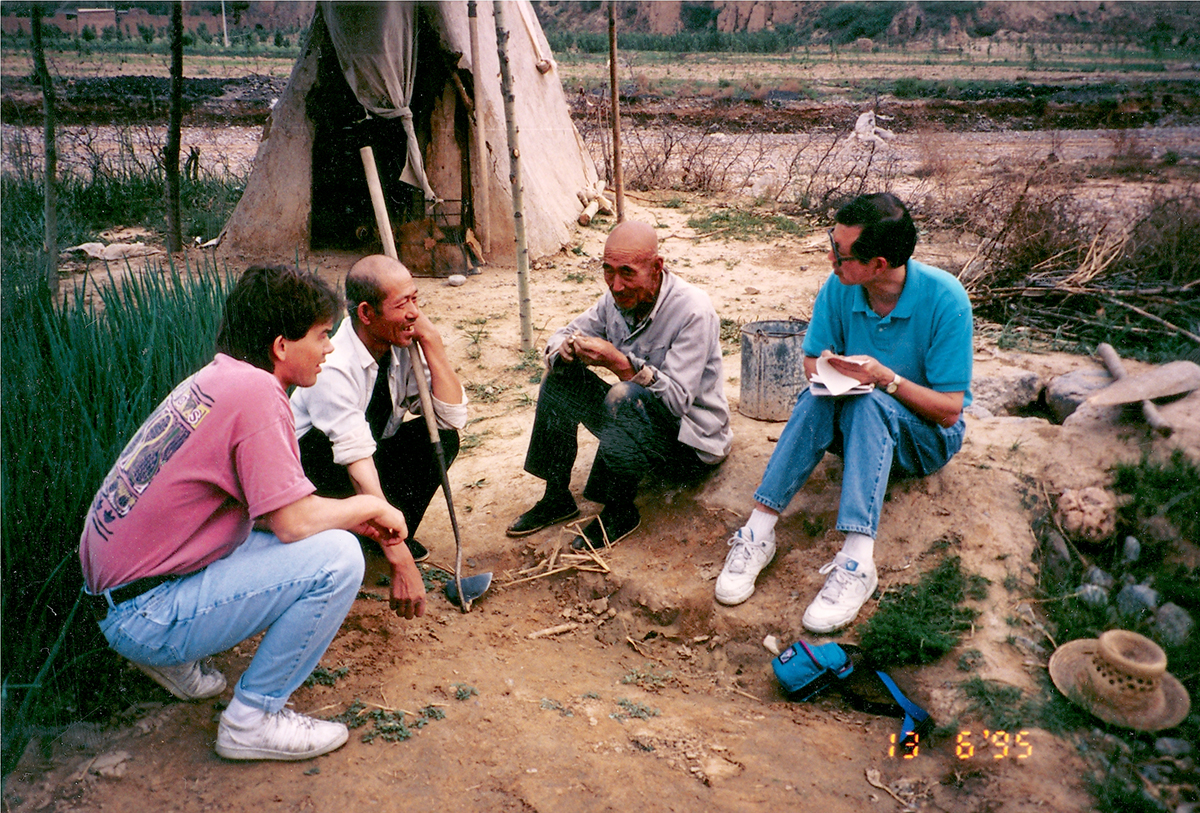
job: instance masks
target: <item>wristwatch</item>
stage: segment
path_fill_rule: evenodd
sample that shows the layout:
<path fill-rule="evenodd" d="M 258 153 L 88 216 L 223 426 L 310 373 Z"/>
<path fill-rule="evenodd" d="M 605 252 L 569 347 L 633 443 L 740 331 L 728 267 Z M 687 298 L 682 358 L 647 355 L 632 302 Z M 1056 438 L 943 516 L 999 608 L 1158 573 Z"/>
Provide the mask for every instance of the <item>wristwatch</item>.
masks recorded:
<path fill-rule="evenodd" d="M 885 387 L 885 392 L 888 394 L 894 394 L 897 390 L 903 379 L 898 373 L 894 373 L 894 377 Z"/>

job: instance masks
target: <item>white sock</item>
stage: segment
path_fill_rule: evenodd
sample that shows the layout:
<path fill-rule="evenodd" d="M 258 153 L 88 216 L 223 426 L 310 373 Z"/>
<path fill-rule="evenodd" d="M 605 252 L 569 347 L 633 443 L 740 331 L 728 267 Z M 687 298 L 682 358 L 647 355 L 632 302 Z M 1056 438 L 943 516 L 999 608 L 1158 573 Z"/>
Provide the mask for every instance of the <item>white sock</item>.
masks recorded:
<path fill-rule="evenodd" d="M 746 523 L 746 527 L 752 532 L 754 539 L 759 540 L 765 539 L 771 535 L 778 519 L 778 515 L 774 514 L 755 508 Z"/>
<path fill-rule="evenodd" d="M 873 558 L 875 539 L 860 533 L 850 532 L 846 537 L 841 552 L 861 565 L 874 565 Z"/>
<path fill-rule="evenodd" d="M 265 713 L 262 709 L 250 706 L 235 696 L 230 702 L 223 714 L 230 724 L 243 727 L 252 725 L 262 718 Z"/>

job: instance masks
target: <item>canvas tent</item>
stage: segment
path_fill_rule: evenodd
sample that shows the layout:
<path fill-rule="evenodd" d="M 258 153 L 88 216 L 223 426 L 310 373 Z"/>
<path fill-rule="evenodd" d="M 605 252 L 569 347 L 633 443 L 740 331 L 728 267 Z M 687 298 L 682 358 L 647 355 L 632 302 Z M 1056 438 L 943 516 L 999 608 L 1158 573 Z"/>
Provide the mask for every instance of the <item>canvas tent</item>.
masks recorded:
<path fill-rule="evenodd" d="M 512 197 L 493 3 L 481 0 L 478 5 L 479 65 L 472 63 L 467 2 L 318 3 L 305 47 L 264 131 L 246 189 L 222 234 L 222 251 L 287 257 L 313 249 L 378 250 L 379 241 L 358 149 L 369 144 L 374 149 L 402 259 L 412 266 L 411 253 L 423 246 L 431 252 L 432 268 L 413 271 L 445 275 L 457 251 L 436 252 L 435 239 L 458 246 L 470 230 L 489 223 L 491 259 L 514 256 Z M 526 242 L 532 257 L 552 255 L 571 239 L 571 226 L 582 207 L 577 193 L 597 187 L 596 169 L 570 118 L 557 69 L 541 72 L 537 64 L 550 51 L 528 0 L 505 0 L 504 12 L 523 167 Z M 480 106 L 487 153 L 481 167 L 473 160 L 469 104 Z M 481 184 L 488 184 L 489 214 L 479 211 Z"/>

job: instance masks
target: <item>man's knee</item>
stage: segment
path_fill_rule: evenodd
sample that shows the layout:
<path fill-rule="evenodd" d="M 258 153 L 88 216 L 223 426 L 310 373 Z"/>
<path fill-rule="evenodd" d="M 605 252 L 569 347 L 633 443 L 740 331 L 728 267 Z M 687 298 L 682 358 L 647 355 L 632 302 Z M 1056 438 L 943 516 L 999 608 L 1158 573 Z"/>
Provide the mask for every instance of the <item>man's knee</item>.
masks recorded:
<path fill-rule="evenodd" d="M 343 530 L 328 530 L 310 537 L 304 541 L 320 546 L 322 553 L 322 569 L 326 571 L 338 585 L 360 585 L 365 572 L 365 561 L 361 544 L 353 533 Z"/>
<path fill-rule="evenodd" d="M 841 408 L 839 422 L 844 431 L 850 429 L 854 424 L 869 421 L 876 424 L 893 425 L 895 416 L 896 404 L 894 398 L 876 390 L 857 396 L 847 398 Z"/>
<path fill-rule="evenodd" d="M 605 397 L 605 409 L 607 414 L 612 417 L 617 418 L 631 409 L 644 411 L 645 399 L 654 397 L 652 393 L 641 385 L 627 380 L 613 385 Z"/>

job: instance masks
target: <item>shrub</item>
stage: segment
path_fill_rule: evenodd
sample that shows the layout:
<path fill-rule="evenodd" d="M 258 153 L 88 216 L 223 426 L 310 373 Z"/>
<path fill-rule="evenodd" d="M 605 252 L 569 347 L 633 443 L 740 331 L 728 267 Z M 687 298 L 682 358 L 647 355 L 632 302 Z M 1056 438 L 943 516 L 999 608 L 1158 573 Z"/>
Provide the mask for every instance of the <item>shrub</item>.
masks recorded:
<path fill-rule="evenodd" d="M 129 270 L 121 285 L 98 286 L 86 278 L 64 304 L 50 298 L 31 267 L 5 262 L 2 334 L 5 357 L 0 386 L 0 439 L 0 539 L 5 565 L 0 586 L 3 626 L 3 769 L 6 774 L 22 752 L 30 725 L 61 724 L 84 717 L 99 705 L 127 706 L 129 699 L 115 692 L 121 679 L 118 658 L 93 658 L 106 648 L 88 612 L 77 612 L 82 579 L 77 550 L 84 516 L 97 489 L 122 448 L 146 416 L 177 383 L 211 359 L 218 318 L 233 278 L 208 264 L 193 274 L 159 266 L 140 276 Z M 67 643 L 55 661 L 51 642 Z M 20 709 L 12 706 L 16 696 L 23 699 Z"/>
<path fill-rule="evenodd" d="M 916 584 L 903 585 L 895 591 L 890 591 L 880 599 L 878 611 L 861 626 L 860 644 L 874 662 L 888 666 L 930 663 L 940 658 L 956 645 L 977 614 L 974 610 L 961 606 L 966 594 L 967 579 L 962 572 L 958 556 L 947 556 Z"/>

